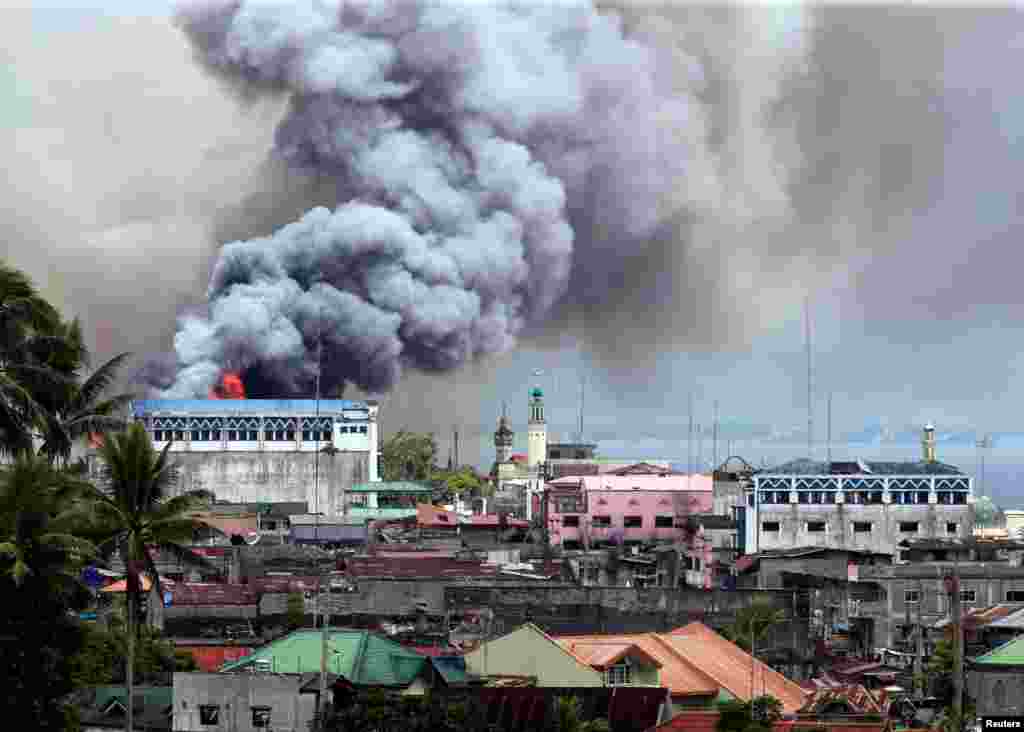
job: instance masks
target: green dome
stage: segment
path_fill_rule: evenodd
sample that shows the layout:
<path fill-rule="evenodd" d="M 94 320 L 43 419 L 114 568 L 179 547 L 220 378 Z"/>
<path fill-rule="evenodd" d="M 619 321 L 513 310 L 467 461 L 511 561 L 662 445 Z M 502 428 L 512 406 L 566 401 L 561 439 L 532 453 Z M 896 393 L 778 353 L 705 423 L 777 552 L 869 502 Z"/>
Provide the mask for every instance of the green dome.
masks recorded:
<path fill-rule="evenodd" d="M 543 397 L 543 391 L 538 387 L 534 387 L 531 392 L 531 396 L 535 398 L 539 398 Z"/>

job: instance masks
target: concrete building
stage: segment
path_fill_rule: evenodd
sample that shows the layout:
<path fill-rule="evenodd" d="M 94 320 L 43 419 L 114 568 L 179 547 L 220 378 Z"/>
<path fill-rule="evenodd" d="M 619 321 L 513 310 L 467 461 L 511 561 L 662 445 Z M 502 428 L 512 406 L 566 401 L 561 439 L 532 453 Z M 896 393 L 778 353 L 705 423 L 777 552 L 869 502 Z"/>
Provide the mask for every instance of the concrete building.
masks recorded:
<path fill-rule="evenodd" d="M 934 443 L 929 441 L 930 430 L 925 430 L 924 459 L 918 462 L 825 462 L 799 460 L 754 475 L 747 494 L 747 505 L 742 515 L 745 553 L 812 546 L 856 549 L 895 554 L 899 543 L 907 539 L 969 537 L 973 534 L 974 514 L 972 479 L 954 467 L 934 460 Z"/>
<path fill-rule="evenodd" d="M 685 529 L 683 523 L 687 517 L 710 512 L 712 500 L 712 478 L 705 475 L 687 475 L 664 473 L 627 473 L 561 478 L 546 485 L 544 512 L 551 544 L 567 548 L 582 548 L 596 545 L 656 541 L 676 542 L 682 538 Z"/>
<path fill-rule="evenodd" d="M 180 470 L 179 490 L 209 490 L 220 500 L 236 502 L 304 502 L 310 510 L 327 515 L 343 515 L 347 491 L 357 484 L 378 481 L 378 404 L 371 402 L 340 400 L 207 400 L 140 400 L 132 403 L 133 417 L 144 424 L 158 450 L 173 441 L 171 451 Z"/>
<path fill-rule="evenodd" d="M 958 573 L 961 605 L 965 613 L 976 607 L 988 607 L 998 604 L 1024 604 L 1024 545 L 1013 542 L 990 542 L 968 539 L 964 540 L 924 540 L 907 543 L 899 548 L 899 561 L 889 566 L 881 564 L 860 567 L 859 580 L 878 583 L 884 591 L 878 600 L 861 602 L 857 614 L 874 620 L 876 646 L 890 648 L 901 643 L 910 643 L 912 630 L 918 625 L 929 626 L 948 616 L 951 605 L 944 579 Z"/>
<path fill-rule="evenodd" d="M 529 406 L 529 415 L 527 445 L 527 467 L 535 471 L 540 464 L 547 460 L 547 426 L 544 413 L 543 392 L 538 386 L 532 390 Z"/>
<path fill-rule="evenodd" d="M 303 732 L 308 729 L 315 716 L 317 694 L 302 692 L 303 682 L 309 681 L 312 675 L 305 678 L 301 674 L 263 673 L 230 674 L 216 673 L 174 673 L 173 678 L 173 732 L 207 732 L 220 729 L 225 732 L 246 732 L 270 729 L 285 732 Z"/>

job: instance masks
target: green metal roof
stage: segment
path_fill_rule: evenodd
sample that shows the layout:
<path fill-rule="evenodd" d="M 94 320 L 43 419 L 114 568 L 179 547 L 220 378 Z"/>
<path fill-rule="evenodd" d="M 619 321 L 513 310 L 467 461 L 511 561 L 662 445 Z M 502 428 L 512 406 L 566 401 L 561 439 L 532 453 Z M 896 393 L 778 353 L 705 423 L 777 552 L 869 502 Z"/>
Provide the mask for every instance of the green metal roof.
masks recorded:
<path fill-rule="evenodd" d="M 143 698 L 143 707 L 163 708 L 173 704 L 173 687 L 168 687 L 144 686 L 146 687 L 135 687 L 134 696 Z M 127 705 L 127 686 L 98 686 L 93 688 L 94 698 L 93 706 L 99 709 L 104 708 L 111 701 L 116 699 L 123 704 Z"/>
<path fill-rule="evenodd" d="M 432 493 L 434 487 L 426 482 L 404 481 L 381 481 L 356 484 L 347 490 L 351 492 L 404 493 Z"/>
<path fill-rule="evenodd" d="M 339 630 L 329 632 L 327 672 L 337 674 L 355 685 L 400 687 L 409 685 L 420 673 L 427 662 L 427 658 L 396 643 L 366 631 Z M 276 673 L 315 673 L 320 671 L 322 651 L 322 633 L 314 629 L 294 632 L 272 643 L 258 649 L 248 656 L 223 666 L 221 671 L 235 671 L 247 669 L 260 660 L 270 661 L 270 671 Z"/>
<path fill-rule="evenodd" d="M 984 655 L 974 659 L 973 664 L 992 665 L 1024 665 L 1024 635 L 1016 639 L 1005 644 Z"/>

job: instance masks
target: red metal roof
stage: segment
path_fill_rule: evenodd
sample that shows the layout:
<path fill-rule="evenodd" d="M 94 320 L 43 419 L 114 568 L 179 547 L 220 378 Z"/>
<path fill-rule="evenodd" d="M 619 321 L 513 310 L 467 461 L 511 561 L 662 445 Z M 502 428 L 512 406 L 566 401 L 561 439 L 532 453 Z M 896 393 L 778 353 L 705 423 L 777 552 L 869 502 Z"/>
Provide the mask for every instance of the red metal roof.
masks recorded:
<path fill-rule="evenodd" d="M 258 604 L 258 592 L 250 585 L 241 585 L 202 583 L 177 583 L 170 590 L 172 597 L 172 606 L 252 605 Z"/>
<path fill-rule="evenodd" d="M 321 585 L 321 578 L 316 576 L 272 576 L 268 577 L 254 578 L 249 580 L 248 587 L 252 588 L 254 592 L 263 593 L 284 593 L 314 591 Z"/>
<path fill-rule="evenodd" d="M 200 646 L 176 645 L 174 650 L 182 650 L 188 652 L 194 659 L 201 670 L 205 672 L 217 672 L 225 662 L 236 661 L 250 654 L 254 649 L 250 647 L 240 646 Z"/>

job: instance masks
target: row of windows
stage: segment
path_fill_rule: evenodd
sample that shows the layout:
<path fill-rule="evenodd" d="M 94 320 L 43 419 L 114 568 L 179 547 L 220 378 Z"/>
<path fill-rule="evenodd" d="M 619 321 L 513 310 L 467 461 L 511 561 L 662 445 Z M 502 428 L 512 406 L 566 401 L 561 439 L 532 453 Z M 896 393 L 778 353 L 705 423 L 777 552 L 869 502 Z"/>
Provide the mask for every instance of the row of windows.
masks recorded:
<path fill-rule="evenodd" d="M 591 520 L 591 526 L 595 528 L 610 528 L 612 525 L 612 517 L 607 515 L 594 515 Z M 643 528 L 644 521 L 642 516 L 623 516 L 623 528 Z M 675 520 L 674 516 L 656 516 L 654 522 L 654 528 L 673 528 L 675 524 Z M 580 527 L 580 516 L 563 516 L 562 523 L 562 527 Z"/>
<path fill-rule="evenodd" d="M 804 523 L 806 531 L 813 533 L 827 532 L 828 522 L 822 521 L 809 521 Z M 917 534 L 920 529 L 920 522 L 912 521 L 899 522 L 899 533 Z M 852 522 L 853 533 L 872 533 L 874 524 L 872 522 Z M 781 521 L 763 521 L 761 530 L 766 533 L 777 533 L 781 531 Z M 946 522 L 946 534 L 956 534 L 959 526 L 954 522 Z"/>
<path fill-rule="evenodd" d="M 1005 602 L 1012 603 L 1020 603 L 1024 602 L 1024 590 L 1007 590 L 1005 594 Z M 921 600 L 920 590 L 904 590 L 904 602 L 907 604 L 919 604 Z M 977 603 L 977 595 L 976 590 L 970 589 L 968 590 L 960 590 L 960 601 L 966 603 Z"/>
<path fill-rule="evenodd" d="M 154 430 L 152 439 L 157 442 L 170 441 L 183 441 L 187 438 L 194 442 L 218 442 L 224 439 L 231 441 L 247 441 L 254 442 L 259 441 L 259 430 L 193 430 L 189 431 L 175 430 Z M 292 430 L 278 430 L 264 432 L 264 440 L 272 442 L 291 442 L 295 440 L 296 432 Z M 330 430 L 302 430 L 302 440 L 307 442 L 318 441 L 330 441 L 332 438 Z M 367 434 L 369 428 L 365 426 L 343 426 L 339 428 L 341 433 L 362 434 Z"/>
<path fill-rule="evenodd" d="M 219 705 L 199 705 L 200 724 L 204 726 L 220 726 L 221 722 L 221 709 Z M 267 706 L 251 706 L 252 720 L 252 727 L 259 728 L 266 728 L 270 726 L 271 716 L 271 707 Z"/>
<path fill-rule="evenodd" d="M 837 491 L 797 491 L 797 502 L 801 504 L 832 504 L 836 502 Z M 893 504 L 903 505 L 928 504 L 929 491 L 894 491 L 889 494 Z M 883 504 L 883 491 L 858 491 L 856 492 L 847 492 L 843 498 L 846 503 L 862 505 Z M 945 505 L 966 505 L 967 493 L 960 491 L 941 491 L 936 494 L 938 503 Z M 786 491 L 761 491 L 760 502 L 767 505 L 790 503 L 790 493 Z"/>

